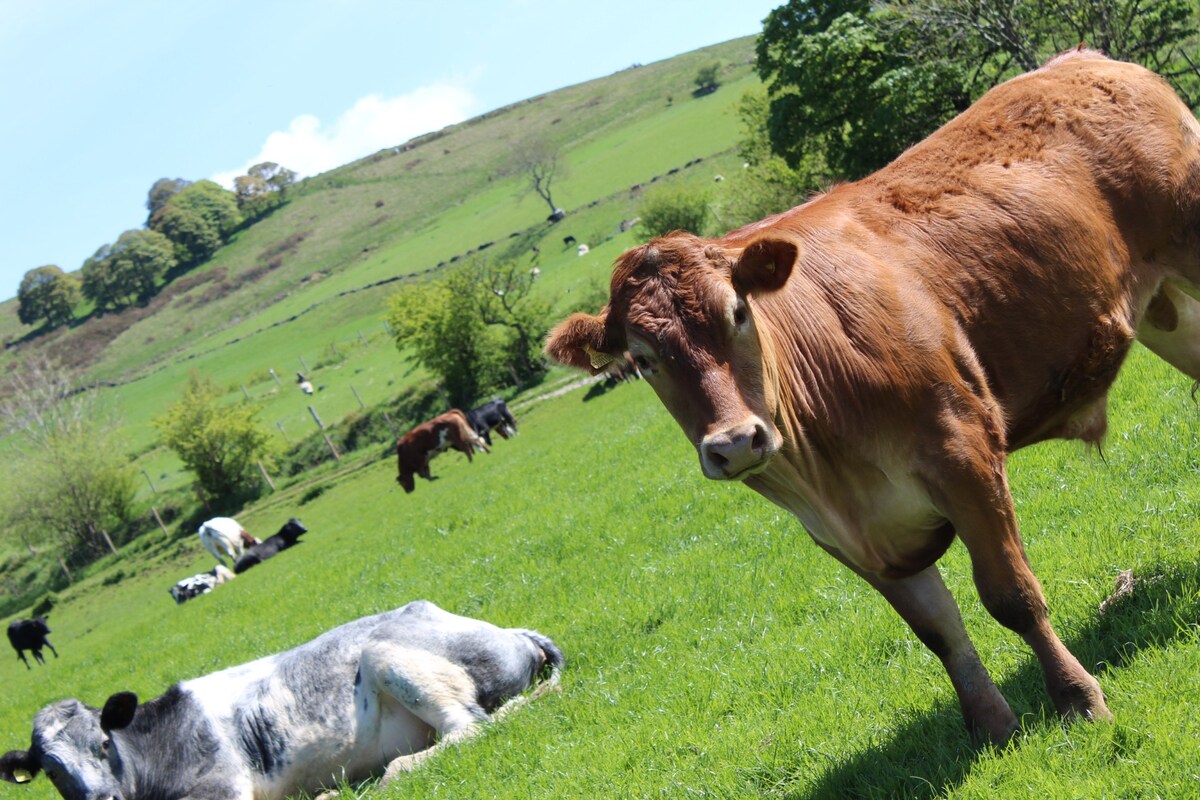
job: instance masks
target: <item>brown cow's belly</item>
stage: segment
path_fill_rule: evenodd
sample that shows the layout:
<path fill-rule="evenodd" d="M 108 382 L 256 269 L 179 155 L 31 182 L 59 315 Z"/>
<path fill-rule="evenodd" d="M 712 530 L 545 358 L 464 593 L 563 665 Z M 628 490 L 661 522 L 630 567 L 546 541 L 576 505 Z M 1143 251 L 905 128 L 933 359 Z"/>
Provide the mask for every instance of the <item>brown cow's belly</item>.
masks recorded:
<path fill-rule="evenodd" d="M 746 485 L 794 515 L 814 540 L 828 549 L 836 551 L 861 570 L 887 578 L 899 578 L 917 573 L 934 563 L 953 542 L 954 531 L 934 505 L 925 487 L 912 475 L 900 469 L 885 471 L 874 466 L 856 467 L 852 477 L 837 476 L 831 471 L 812 481 L 783 456 L 778 456 L 765 471 L 743 481 Z"/>

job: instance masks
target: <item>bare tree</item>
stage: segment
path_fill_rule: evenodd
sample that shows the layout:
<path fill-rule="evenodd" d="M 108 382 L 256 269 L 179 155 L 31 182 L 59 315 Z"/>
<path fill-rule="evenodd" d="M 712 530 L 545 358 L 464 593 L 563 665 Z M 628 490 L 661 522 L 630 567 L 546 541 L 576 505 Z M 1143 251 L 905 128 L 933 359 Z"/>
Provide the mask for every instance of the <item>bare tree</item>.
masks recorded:
<path fill-rule="evenodd" d="M 558 148 L 546 139 L 539 136 L 533 136 L 520 143 L 514 150 L 514 162 L 518 170 L 526 177 L 528 189 L 532 190 L 547 203 L 553 217 L 561 218 L 562 212 L 555 204 L 552 198 L 552 189 L 555 178 L 561 176 L 561 165 Z"/>
<path fill-rule="evenodd" d="M 68 555 L 81 550 L 92 557 L 114 549 L 107 528 L 129 518 L 134 492 L 134 480 L 117 440 L 117 421 L 99 407 L 95 390 L 77 387 L 70 373 L 46 359 L 32 358 L 8 379 L 0 400 L 0 421 L 19 444 L 7 462 L 11 521 L 22 533 L 23 542 L 32 551 L 31 541 L 57 537 Z"/>

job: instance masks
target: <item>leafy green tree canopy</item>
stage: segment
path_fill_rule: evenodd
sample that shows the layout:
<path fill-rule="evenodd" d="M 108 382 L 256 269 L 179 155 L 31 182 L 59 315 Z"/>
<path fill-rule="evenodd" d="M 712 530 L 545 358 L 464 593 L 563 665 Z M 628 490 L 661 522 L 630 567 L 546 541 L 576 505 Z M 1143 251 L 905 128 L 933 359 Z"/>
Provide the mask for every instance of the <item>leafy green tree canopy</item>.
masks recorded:
<path fill-rule="evenodd" d="M 297 177 L 295 172 L 274 162 L 264 162 L 250 167 L 246 175 L 234 178 L 234 190 L 239 207 L 248 218 L 258 218 L 285 201 L 288 189 L 294 184 Z"/>
<path fill-rule="evenodd" d="M 161 279 L 176 263 L 174 246 L 166 236 L 154 230 L 132 230 L 124 232 L 115 244 L 102 247 L 84 263 L 82 270 L 82 292 L 101 310 L 115 309 L 135 303 L 144 303 L 157 293 Z"/>
<path fill-rule="evenodd" d="M 795 169 L 818 156 L 838 178 L 858 178 L 882 166 L 997 83 L 1083 41 L 1116 57 L 1143 63 L 1170 78 L 1187 99 L 1187 84 L 1200 74 L 1187 51 L 1195 48 L 1198 7 L 1193 0 L 906 0 L 902 2 L 869 2 L 865 0 L 792 0 L 769 14 L 757 46 L 757 71 L 769 85 L 770 103 L 767 126 L 772 150 Z"/>
<path fill-rule="evenodd" d="M 191 266 L 207 260 L 224 242 L 243 220 L 235 194 L 210 181 L 202 180 L 188 186 L 170 197 L 150 226 L 171 240 L 175 247 L 175 257 L 180 264 Z"/>
<path fill-rule="evenodd" d="M 49 327 L 56 327 L 67 322 L 72 318 L 75 305 L 79 303 L 81 296 L 78 280 L 54 265 L 46 265 L 26 272 L 18 289 L 18 317 L 21 324 L 32 325 L 43 319 Z"/>
<path fill-rule="evenodd" d="M 489 263 L 478 261 L 457 268 L 443 279 L 405 288 L 390 298 L 387 318 L 399 350 L 412 352 L 417 362 L 440 378 L 452 404 L 465 406 L 514 379 L 521 384 L 535 381 L 545 373 L 546 366 L 540 352 L 540 342 L 547 328 L 548 307 L 529 296 L 537 272 L 509 262 Z"/>
<path fill-rule="evenodd" d="M 186 467 L 196 475 L 199 486 L 207 497 L 219 503 L 226 504 L 255 494 L 259 487 L 258 460 L 268 465 L 274 453 L 273 438 L 254 418 L 258 409 L 246 403 L 227 408 L 219 405 L 219 398 L 223 393 L 210 378 L 192 374 L 181 399 L 170 407 L 165 414 L 154 421 L 166 446 L 175 451 Z"/>
<path fill-rule="evenodd" d="M 149 191 L 146 205 L 148 212 L 147 227 L 156 228 L 156 220 L 157 216 L 171 198 L 180 191 L 190 185 L 191 181 L 180 178 L 171 179 L 167 178 L 161 178 L 154 183 Z"/>
<path fill-rule="evenodd" d="M 662 187 L 646 195 L 639 208 L 640 229 L 648 238 L 659 237 L 677 229 L 704 236 L 711 213 L 709 192 L 680 185 Z"/>

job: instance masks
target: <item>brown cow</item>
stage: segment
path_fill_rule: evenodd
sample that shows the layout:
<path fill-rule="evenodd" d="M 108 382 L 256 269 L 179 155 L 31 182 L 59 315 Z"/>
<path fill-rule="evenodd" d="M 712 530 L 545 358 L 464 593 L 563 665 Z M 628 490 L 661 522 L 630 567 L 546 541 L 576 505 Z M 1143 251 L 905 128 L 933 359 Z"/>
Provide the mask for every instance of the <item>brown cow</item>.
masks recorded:
<path fill-rule="evenodd" d="M 1007 453 L 1050 437 L 1097 441 L 1105 434 L 1107 392 L 1134 338 L 1193 379 L 1200 377 L 1200 125 L 1162 79 L 1141 68 L 1077 50 L 993 89 L 972 107 L 878 173 L 712 241 L 677 232 L 625 253 L 615 265 L 608 306 L 597 316 L 574 314 L 551 332 L 546 351 L 561 362 L 596 371 L 630 348 L 657 394 L 696 447 L 706 477 L 740 481 L 797 516 L 817 542 L 882 593 L 947 668 L 969 729 L 1002 743 L 1017 729 L 1017 720 L 980 662 L 935 563 L 958 535 L 969 550 L 978 593 L 994 618 L 1026 639 L 1042 665 L 1049 694 L 1064 717 L 1110 718 L 1102 690 L 1052 631 L 1042 590 L 1025 557 L 1006 477 Z"/>
<path fill-rule="evenodd" d="M 474 448 L 491 453 L 486 444 L 475 432 L 469 423 L 465 414 L 459 408 L 451 410 L 415 427 L 397 441 L 398 473 L 397 482 L 410 494 L 415 488 L 414 474 L 432 481 L 429 469 L 429 461 L 435 455 L 451 447 L 466 454 L 468 460 L 472 461 Z"/>

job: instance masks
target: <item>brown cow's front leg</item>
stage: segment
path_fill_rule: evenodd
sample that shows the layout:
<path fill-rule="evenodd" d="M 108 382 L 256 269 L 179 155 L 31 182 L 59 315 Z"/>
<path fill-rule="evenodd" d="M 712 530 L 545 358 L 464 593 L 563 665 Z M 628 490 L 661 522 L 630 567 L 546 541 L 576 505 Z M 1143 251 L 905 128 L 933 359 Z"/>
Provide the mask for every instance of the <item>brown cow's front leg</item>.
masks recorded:
<path fill-rule="evenodd" d="M 1098 682 L 1063 645 L 1050 624 L 1046 602 L 1039 582 L 1031 570 L 1021 541 L 1004 470 L 1004 462 L 1001 456 L 994 467 L 945 485 L 946 495 L 943 499 L 947 514 L 970 553 L 975 584 L 985 607 L 998 622 L 1019 634 L 1032 648 L 1042 667 L 1048 692 L 1059 713 L 1066 719 L 1077 717 L 1092 720 L 1112 718 Z"/>
<path fill-rule="evenodd" d="M 871 584 L 891 604 L 922 642 L 940 659 L 948 674 L 958 697 L 965 723 L 972 736 L 985 739 L 997 744 L 1004 744 L 1018 728 L 1018 721 L 981 662 L 965 628 L 956 602 L 943 581 L 937 566 L 933 565 L 910 577 L 895 580 L 882 578 L 859 569 L 835 550 L 825 547 L 831 554 Z"/>

